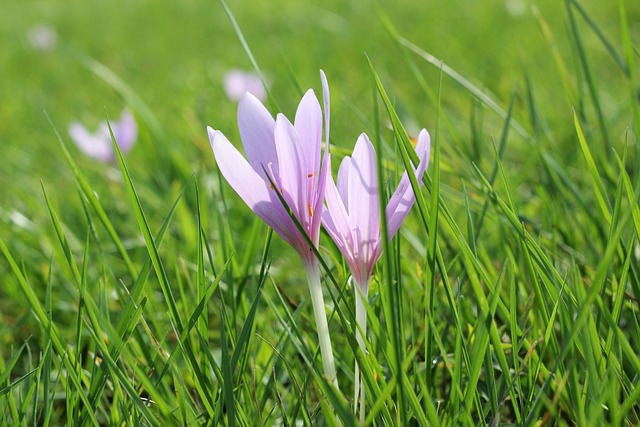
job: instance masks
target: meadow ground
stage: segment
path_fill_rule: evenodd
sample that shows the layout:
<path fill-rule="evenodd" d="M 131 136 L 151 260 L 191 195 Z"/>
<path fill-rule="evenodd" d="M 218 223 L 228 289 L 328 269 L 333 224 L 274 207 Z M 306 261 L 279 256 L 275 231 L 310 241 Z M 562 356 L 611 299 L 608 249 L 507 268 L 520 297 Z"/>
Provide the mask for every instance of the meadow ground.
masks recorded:
<path fill-rule="evenodd" d="M 365 425 L 637 425 L 640 421 L 640 320 L 640 152 L 636 135 L 640 126 L 640 3 L 634 1 L 522 0 L 463 1 L 228 1 L 191 0 L 163 3 L 140 0 L 107 2 L 50 0 L 4 3 L 0 20 L 0 425 L 354 425 L 364 419 Z M 334 174 L 361 132 L 367 132 L 378 149 L 386 199 L 404 169 L 409 139 L 425 127 L 432 134 L 431 162 L 416 204 L 394 240 L 385 243 L 369 289 L 367 351 L 361 352 L 355 339 L 354 294 L 346 263 L 325 231 L 321 234 L 322 281 L 338 376 L 337 388 L 324 376 L 305 273 L 296 252 L 254 215 L 222 177 L 210 147 L 206 125 L 221 130 L 240 148 L 236 102 L 224 95 L 223 78 L 230 69 L 262 71 L 271 93 L 266 107 L 292 118 L 301 95 L 310 87 L 321 95 L 319 69 L 326 73 L 331 91 L 331 149 Z M 67 128 L 76 119 L 94 129 L 105 116 L 115 119 L 126 106 L 139 125 L 138 142 L 122 161 L 102 163 L 83 155 L 70 140 Z M 354 412 L 355 361 L 364 378 L 365 412 Z M 45 26 L 57 35 L 54 42 L 34 38 L 34 31 Z"/>

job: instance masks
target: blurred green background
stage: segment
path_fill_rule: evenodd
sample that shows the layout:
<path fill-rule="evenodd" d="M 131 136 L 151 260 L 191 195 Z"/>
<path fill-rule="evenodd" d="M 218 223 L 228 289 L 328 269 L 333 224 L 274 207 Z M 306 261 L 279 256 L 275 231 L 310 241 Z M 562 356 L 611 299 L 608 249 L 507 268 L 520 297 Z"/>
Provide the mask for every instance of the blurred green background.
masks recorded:
<path fill-rule="evenodd" d="M 104 107 L 116 118 L 124 104 L 118 93 L 80 64 L 76 54 L 86 55 L 109 67 L 145 101 L 169 135 L 170 147 L 156 143 L 143 128 L 141 142 L 129 156 L 137 173 L 158 174 L 156 160 L 178 151 L 195 169 L 213 166 L 207 147 L 205 125 L 213 125 L 235 138 L 235 106 L 222 92 L 222 77 L 229 68 L 251 69 L 251 65 L 221 5 L 216 1 L 158 2 L 135 0 L 131 1 L 13 1 L 4 4 L 0 20 L 0 91 L 2 98 L 0 105 L 0 178 L 4 183 L 0 198 L 3 208 L 29 213 L 42 202 L 39 180 L 51 186 L 50 192 L 65 191 L 70 178 L 52 130 L 42 111 L 46 111 L 65 139 L 67 123 L 77 118 L 92 127 L 104 118 Z M 333 142 L 349 148 L 362 128 L 354 109 L 371 118 L 371 79 L 363 53 L 369 55 L 402 110 L 415 112 L 408 126 L 434 128 L 434 107 L 421 91 L 395 43 L 390 39 L 374 8 L 378 7 L 398 29 L 400 34 L 445 62 L 489 92 L 505 107 L 515 87 L 522 94 L 528 77 L 550 127 L 570 119 L 571 102 L 561 92 L 561 79 L 550 48 L 531 9 L 533 5 L 552 31 L 555 47 L 570 63 L 575 53 L 568 46 L 566 5 L 560 1 L 495 0 L 479 2 L 463 1 L 273 1 L 267 2 L 233 1 L 229 4 L 259 64 L 272 83 L 273 94 L 287 114 L 293 113 L 299 94 L 289 75 L 294 74 L 301 88 L 319 88 L 318 69 L 325 69 L 333 92 Z M 611 39 L 619 40 L 618 2 L 590 2 L 583 5 Z M 443 104 L 453 119 L 460 117 L 458 132 L 468 137 L 468 119 L 474 101 L 465 91 L 447 89 Z M 621 75 L 591 31 L 583 31 L 595 73 L 615 81 Z M 48 25 L 58 33 L 57 47 L 49 51 L 33 49 L 26 33 L 36 25 Z M 607 87 L 606 107 L 612 119 L 622 107 L 628 86 Z M 428 84 L 437 87 L 438 69 L 419 63 Z M 626 2 L 630 23 L 640 19 L 638 2 Z M 632 25 L 632 40 L 638 37 L 639 26 Z M 621 123 L 612 134 L 622 134 L 625 125 Z M 89 160 L 86 168 L 101 168 Z"/>

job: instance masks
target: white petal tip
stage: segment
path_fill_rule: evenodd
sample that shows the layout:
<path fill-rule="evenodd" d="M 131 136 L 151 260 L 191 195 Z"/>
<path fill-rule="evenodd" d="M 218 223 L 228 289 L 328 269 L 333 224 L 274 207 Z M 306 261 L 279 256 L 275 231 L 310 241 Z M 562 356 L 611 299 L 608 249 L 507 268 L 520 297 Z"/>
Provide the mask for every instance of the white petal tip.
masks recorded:
<path fill-rule="evenodd" d="M 209 126 L 207 126 L 207 130 L 209 139 L 210 140 L 210 144 L 213 148 L 217 141 L 221 138 L 225 138 L 222 132 L 214 129 Z"/>

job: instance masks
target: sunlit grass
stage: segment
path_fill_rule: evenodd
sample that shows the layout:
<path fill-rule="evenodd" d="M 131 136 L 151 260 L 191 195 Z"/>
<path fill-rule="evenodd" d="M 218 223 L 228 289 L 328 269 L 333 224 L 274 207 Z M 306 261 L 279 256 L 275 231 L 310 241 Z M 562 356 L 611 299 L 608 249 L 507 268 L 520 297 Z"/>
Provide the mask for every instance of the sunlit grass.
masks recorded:
<path fill-rule="evenodd" d="M 144 3 L 87 7 L 54 5 L 26 11 L 18 4 L 9 5 L 14 21 L 2 16 L 2 34 L 13 35 L 0 56 L 0 90 L 8 100 L 0 105 L 0 133 L 6 148 L 0 174 L 0 425 L 353 425 L 354 363 L 358 363 L 366 390 L 366 425 L 636 425 L 640 420 L 640 323 L 637 316 L 640 293 L 640 171 L 637 139 L 640 117 L 637 20 L 640 10 L 633 2 L 589 5 L 573 0 L 525 5 L 521 16 L 515 0 L 478 7 L 460 1 L 441 6 L 417 1 L 414 7 L 364 4 L 281 2 L 269 6 L 243 1 L 228 4 L 235 28 L 220 3 L 192 1 L 164 8 Z M 318 86 L 317 71 L 324 68 L 332 89 L 331 149 L 334 171 L 361 131 L 367 132 L 376 146 L 385 201 L 414 152 L 410 140 L 424 126 L 432 133 L 432 161 L 412 213 L 395 238 L 386 243 L 369 289 L 366 353 L 356 343 L 354 296 L 347 266 L 326 233 L 321 236 L 322 278 L 341 394 L 324 376 L 304 273 L 294 251 L 256 219 L 219 174 L 207 140 L 205 127 L 212 124 L 237 140 L 235 105 L 224 97 L 221 80 L 226 68 L 259 68 L 271 84 L 269 106 L 291 115 L 302 90 Z M 83 157 L 63 131 L 75 117 L 92 124 L 118 113 L 126 105 L 135 113 L 141 131 L 137 147 L 106 165 Z M 59 34 L 56 51 L 30 51 L 24 40 L 27 27 L 43 20 L 53 23 Z"/>

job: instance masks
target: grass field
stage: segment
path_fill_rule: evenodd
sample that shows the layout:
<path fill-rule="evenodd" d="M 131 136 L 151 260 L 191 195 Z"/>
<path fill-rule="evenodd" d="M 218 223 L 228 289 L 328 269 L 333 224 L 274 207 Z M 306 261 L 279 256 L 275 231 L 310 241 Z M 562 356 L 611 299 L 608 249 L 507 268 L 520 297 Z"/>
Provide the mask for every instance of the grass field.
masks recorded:
<path fill-rule="evenodd" d="M 5 3 L 0 23 L 0 425 L 423 425 L 628 426 L 640 424 L 640 149 L 637 138 L 640 121 L 640 3 L 629 0 L 596 1 L 574 0 L 406 1 L 199 1 L 161 3 L 144 0 L 106 2 L 49 0 Z M 211 151 L 206 126 L 221 130 L 238 148 L 237 105 L 223 90 L 223 78 L 230 69 L 260 70 L 269 86 L 268 110 L 293 118 L 300 98 L 309 87 L 321 98 L 320 68 L 325 71 L 331 92 L 331 151 L 333 176 L 361 132 L 367 132 L 377 149 L 385 201 L 404 172 L 410 140 L 424 127 L 431 133 L 431 160 L 415 205 L 395 238 L 385 242 L 369 287 L 366 352 L 358 347 L 354 292 L 347 263 L 324 230 L 320 237 L 322 286 L 337 373 L 337 386 L 324 375 L 305 271 L 296 252 L 252 213 L 224 179 Z M 106 116 L 115 121 L 126 106 L 139 125 L 137 144 L 117 161 L 102 163 L 84 155 L 72 142 L 66 128 L 76 120 L 93 130 Z M 35 46 L 29 35 L 42 24 L 52 29 L 58 38 L 52 46 Z M 363 413 L 354 400 L 357 365 L 366 391 Z"/>

